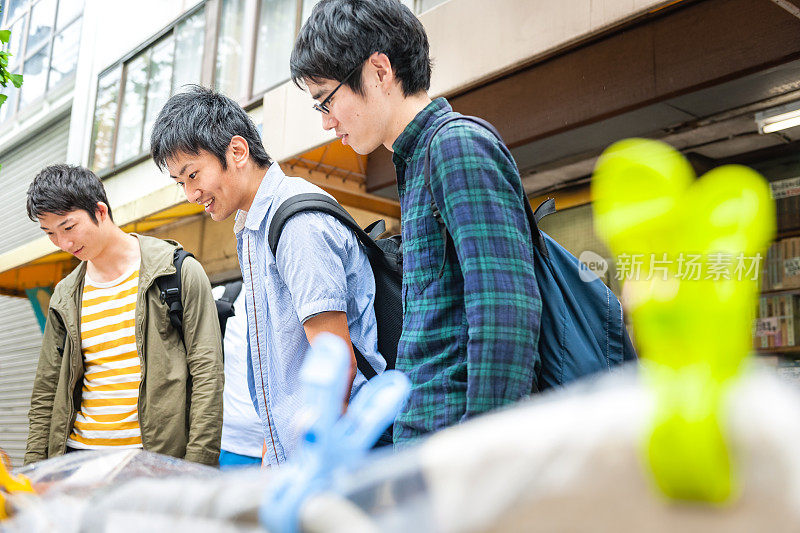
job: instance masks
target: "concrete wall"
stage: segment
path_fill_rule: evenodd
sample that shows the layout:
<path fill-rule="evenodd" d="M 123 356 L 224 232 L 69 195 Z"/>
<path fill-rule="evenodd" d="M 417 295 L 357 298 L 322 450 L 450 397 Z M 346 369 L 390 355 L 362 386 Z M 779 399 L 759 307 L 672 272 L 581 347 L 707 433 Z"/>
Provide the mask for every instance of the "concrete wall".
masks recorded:
<path fill-rule="evenodd" d="M 453 94 L 514 69 L 588 37 L 671 2 L 660 0 L 451 0 L 419 16 L 428 33 L 434 66 L 430 94 L 434 96 Z M 273 156 L 282 161 L 334 139 L 334 133 L 322 131 L 319 114 L 311 110 L 311 97 L 288 82 L 265 94 L 264 100 L 264 140 Z"/>

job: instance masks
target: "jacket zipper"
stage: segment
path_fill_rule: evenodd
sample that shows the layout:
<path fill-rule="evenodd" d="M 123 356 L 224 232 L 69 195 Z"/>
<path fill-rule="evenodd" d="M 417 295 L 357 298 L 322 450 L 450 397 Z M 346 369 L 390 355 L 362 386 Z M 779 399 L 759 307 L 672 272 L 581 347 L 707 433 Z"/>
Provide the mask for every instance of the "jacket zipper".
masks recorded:
<path fill-rule="evenodd" d="M 137 297 L 136 320 L 136 327 L 137 331 L 136 338 L 137 351 L 140 361 L 141 373 L 137 396 L 137 414 L 140 431 L 140 436 L 142 443 L 142 448 L 146 450 L 147 448 L 143 423 L 143 419 L 141 411 L 142 407 L 142 388 L 144 384 L 146 376 L 146 363 L 144 351 L 143 336 L 143 326 L 144 318 L 142 309 L 146 302 L 146 295 L 154 283 L 156 278 L 167 273 L 165 268 L 164 271 L 156 273 L 147 283 L 147 287 L 142 290 L 138 291 Z M 141 278 L 139 278 L 140 289 L 142 289 L 141 282 Z"/>
<path fill-rule="evenodd" d="M 62 454 L 66 453 L 67 442 L 74 426 L 75 421 L 77 414 L 74 403 L 74 399 L 75 389 L 77 385 L 77 376 L 75 371 L 74 358 L 72 354 L 75 352 L 74 347 L 70 352 L 69 377 L 69 387 L 70 395 L 68 404 L 69 406 L 68 425 L 61 452 Z M 68 338 L 75 346 L 76 341 L 71 332 L 68 331 L 65 340 L 65 344 Z M 78 349 L 78 358 L 82 358 L 82 353 Z M 68 351 L 66 344 L 64 347 L 64 352 Z M 78 364 L 83 364 L 80 360 Z"/>
<path fill-rule="evenodd" d="M 144 302 L 139 300 L 137 295 L 136 322 L 136 329 L 138 334 L 135 335 L 138 355 L 140 360 L 140 381 L 137 393 L 137 421 L 139 425 L 140 433 L 140 437 L 143 449 L 147 449 L 145 442 L 145 432 L 143 428 L 141 409 L 142 397 L 142 388 L 145 380 L 146 368 L 142 339 L 143 331 L 143 314 L 141 310 Z M 146 290 L 141 293 L 146 295 Z M 146 300 L 146 298 L 141 298 L 141 300 Z"/>

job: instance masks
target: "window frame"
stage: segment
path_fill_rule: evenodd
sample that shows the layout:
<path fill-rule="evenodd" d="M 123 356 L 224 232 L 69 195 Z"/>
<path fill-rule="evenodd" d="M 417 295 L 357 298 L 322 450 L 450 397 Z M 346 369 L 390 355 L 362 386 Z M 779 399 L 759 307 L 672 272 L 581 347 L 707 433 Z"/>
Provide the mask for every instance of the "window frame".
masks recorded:
<path fill-rule="evenodd" d="M 33 9 L 47 0 L 25 0 L 25 6 L 16 12 L 14 18 L 9 20 L 7 11 L 2 12 L 2 28 L 10 28 L 24 18 L 22 38 L 20 42 L 20 50 L 10 50 L 18 60 L 11 72 L 23 74 L 26 63 L 34 56 L 49 46 L 44 76 L 44 92 L 27 103 L 22 104 L 21 93 L 12 101 L 4 105 L 14 104 L 12 108 L 2 122 L 6 123 L 15 119 L 21 112 L 39 106 L 51 94 L 75 81 L 76 72 L 64 77 L 54 86 L 50 87 L 50 73 L 52 66 L 53 50 L 56 37 L 62 34 L 64 30 L 70 28 L 83 17 L 85 6 L 85 0 L 83 0 L 83 6 L 74 17 L 64 22 L 61 26 L 57 28 L 59 10 L 62 0 L 55 0 L 55 6 L 50 34 L 46 40 L 29 54 L 28 44 L 31 22 L 31 16 Z M 7 0 L 2 7 L 7 8 Z M 16 91 L 24 90 L 24 86 Z"/>
<path fill-rule="evenodd" d="M 417 16 L 421 14 L 437 7 L 442 4 L 447 2 L 450 0 L 440 0 L 433 6 L 428 8 L 423 11 L 423 4 L 425 0 L 413 0 L 414 4 L 414 12 Z"/>
<path fill-rule="evenodd" d="M 262 0 L 249 0 L 255 2 L 255 7 L 250 11 L 254 13 L 253 22 L 247 30 L 245 36 L 250 38 L 250 44 L 242 43 L 249 52 L 249 57 L 243 58 L 242 64 L 248 71 L 245 95 L 237 100 L 246 111 L 258 107 L 263 100 L 264 94 L 282 85 L 291 79 L 290 77 L 285 78 L 268 85 L 263 89 L 256 91 L 254 87 L 259 33 L 259 28 L 262 6 Z M 295 26 L 293 40 L 297 37 L 304 21 L 303 16 L 304 3 L 310 0 L 296 0 L 296 7 Z M 216 71 L 213 72 L 212 86 L 216 87 Z M 219 32 L 215 33 L 215 48 Z M 222 0 L 218 2 L 221 15 Z"/>
<path fill-rule="evenodd" d="M 249 48 L 252 52 L 250 57 L 243 60 L 243 65 L 247 68 L 248 77 L 245 97 L 239 99 L 239 103 L 247 110 L 257 107 L 266 93 L 282 85 L 292 78 L 288 77 L 268 85 L 264 89 L 256 91 L 254 87 L 259 25 L 263 0 L 253 0 L 255 4 L 253 23 L 250 32 L 252 40 Z M 302 26 L 305 21 L 303 17 L 304 4 L 311 0 L 296 0 L 296 13 L 294 39 L 296 39 Z M 404 4 L 408 6 L 416 15 L 420 15 L 424 0 L 403 0 Z M 216 88 L 216 70 L 211 84 Z M 222 1 L 218 1 L 219 9 L 221 15 Z M 215 34 L 215 46 L 219 34 L 218 30 Z M 449 0 L 442 0 L 437 6 Z M 213 57 L 216 59 L 216 49 Z"/>
<path fill-rule="evenodd" d="M 117 151 L 121 117 L 124 104 L 124 91 L 128 77 L 127 64 L 149 48 L 156 46 L 161 40 L 174 33 L 177 26 L 204 9 L 205 13 L 204 39 L 201 66 L 200 85 L 217 88 L 217 58 L 224 0 L 201 0 L 159 31 L 99 73 L 96 80 L 88 163 L 90 167 L 94 164 L 95 153 L 94 124 L 100 80 L 116 68 L 121 68 L 117 89 L 117 97 L 109 167 L 95 172 L 102 179 L 127 169 L 140 163 L 150 157 L 146 151 L 114 164 Z M 287 77 L 268 85 L 263 89 L 256 91 L 254 87 L 262 0 L 246 0 L 242 18 L 252 13 L 252 22 L 245 24 L 243 33 L 241 67 L 246 69 L 246 78 L 243 96 L 233 97 L 247 112 L 262 105 L 264 96 L 268 92 L 288 82 L 291 78 Z M 296 0 L 294 40 L 298 35 L 303 23 L 304 4 L 313 0 Z M 419 14 L 422 6 L 422 0 L 403 0 L 404 4 L 412 8 L 415 14 Z M 144 99 L 143 120 L 146 119 L 148 100 Z M 174 82 L 175 71 L 173 62 L 172 82 Z M 147 87 L 149 88 L 150 74 L 148 73 Z M 24 11 L 29 14 L 31 5 Z M 176 37 L 173 46 L 178 46 Z M 23 16 L 15 16 L 15 21 Z"/>
<path fill-rule="evenodd" d="M 174 83 L 175 71 L 175 53 L 178 41 L 175 35 L 176 28 L 190 18 L 207 8 L 209 4 L 218 3 L 218 0 L 203 0 L 193 6 L 145 41 L 100 72 L 97 77 L 95 88 L 94 105 L 92 109 L 92 125 L 90 139 L 89 156 L 86 164 L 90 168 L 94 166 L 96 144 L 95 140 L 94 125 L 97 109 L 97 98 L 100 88 L 100 80 L 118 68 L 121 69 L 116 91 L 117 97 L 110 157 L 110 166 L 103 169 L 98 169 L 95 173 L 101 180 L 127 169 L 149 158 L 149 151 L 141 151 L 137 154 L 119 162 L 115 163 L 118 148 L 119 128 L 125 97 L 125 90 L 128 74 L 128 64 L 144 53 L 151 54 L 153 49 L 166 39 L 173 36 L 173 66 L 170 78 L 170 92 Z M 205 19 L 203 51 L 201 55 L 201 78 L 197 83 L 203 83 L 206 51 L 208 40 L 208 12 L 205 12 Z M 151 78 L 149 60 L 147 78 L 145 86 L 145 99 L 142 111 L 143 129 L 147 114 L 148 95 Z M 141 130 L 140 145 L 143 141 L 144 129 Z"/>

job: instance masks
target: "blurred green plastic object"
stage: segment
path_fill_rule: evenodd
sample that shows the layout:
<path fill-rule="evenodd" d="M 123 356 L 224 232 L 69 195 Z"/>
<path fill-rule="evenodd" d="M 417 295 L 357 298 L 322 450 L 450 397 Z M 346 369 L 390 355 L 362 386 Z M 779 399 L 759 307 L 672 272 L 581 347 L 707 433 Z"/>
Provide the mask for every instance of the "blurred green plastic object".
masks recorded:
<path fill-rule="evenodd" d="M 624 281 L 623 300 L 631 317 L 645 379 L 655 398 L 654 412 L 642 445 L 643 457 L 658 488 L 670 499 L 724 503 L 733 500 L 740 488 L 731 451 L 726 440 L 726 396 L 733 381 L 742 373 L 751 347 L 751 326 L 757 299 L 760 261 L 775 232 L 775 208 L 767 182 L 756 172 L 740 165 L 719 166 L 697 180 L 691 167 L 682 155 L 664 143 L 643 139 L 628 139 L 613 144 L 599 158 L 591 184 L 597 232 L 618 258 L 638 265 Z"/>

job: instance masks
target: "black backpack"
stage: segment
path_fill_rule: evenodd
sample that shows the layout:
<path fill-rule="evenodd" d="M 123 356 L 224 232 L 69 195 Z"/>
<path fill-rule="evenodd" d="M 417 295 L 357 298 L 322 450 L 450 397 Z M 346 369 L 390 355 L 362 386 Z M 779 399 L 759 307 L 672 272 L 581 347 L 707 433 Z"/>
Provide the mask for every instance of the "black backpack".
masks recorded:
<path fill-rule="evenodd" d="M 183 262 L 187 257 L 194 257 L 194 255 L 180 248 L 176 248 L 173 257 L 173 263 L 176 269 L 174 273 L 157 278 L 156 282 L 160 290 L 160 299 L 168 305 L 170 324 L 178 331 L 183 341 L 183 328 L 182 324 L 183 312 L 183 307 L 181 299 L 181 270 Z M 235 315 L 233 304 L 242 289 L 242 280 L 227 283 L 223 296 L 215 301 L 222 337 L 224 338 L 227 319 Z"/>
<path fill-rule="evenodd" d="M 268 236 L 269 247 L 275 257 L 282 230 L 287 220 L 296 214 L 310 211 L 321 212 L 331 215 L 353 231 L 364 247 L 374 275 L 376 288 L 374 307 L 376 317 L 378 338 L 378 350 L 385 359 L 389 370 L 394 368 L 403 321 L 401 296 L 402 278 L 402 257 L 400 236 L 396 235 L 382 239 L 376 238 L 385 232 L 385 221 L 379 220 L 362 229 L 347 211 L 335 200 L 321 193 L 303 193 L 285 200 L 278 208 L 271 221 Z M 376 372 L 355 345 L 353 347 L 358 368 L 367 379 L 374 377 Z"/>

